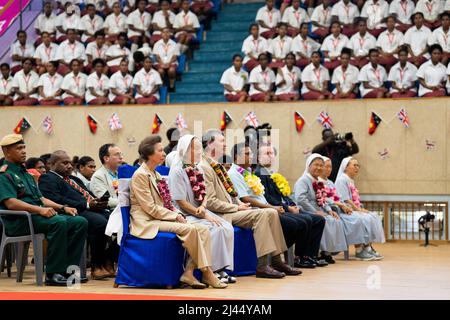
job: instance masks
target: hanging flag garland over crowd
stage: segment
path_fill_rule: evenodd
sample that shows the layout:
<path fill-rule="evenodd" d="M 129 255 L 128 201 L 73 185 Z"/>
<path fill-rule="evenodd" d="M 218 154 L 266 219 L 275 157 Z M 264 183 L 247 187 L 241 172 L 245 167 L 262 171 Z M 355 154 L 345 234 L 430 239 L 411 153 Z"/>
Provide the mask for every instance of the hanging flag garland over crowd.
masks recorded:
<path fill-rule="evenodd" d="M 163 123 L 161 119 L 156 112 L 155 114 L 152 126 L 152 134 L 156 134 L 159 133 L 160 127 L 162 123 Z"/>
<path fill-rule="evenodd" d="M 382 120 L 381 119 L 378 115 L 373 112 L 372 112 L 369 124 L 368 133 L 371 135 L 373 135 L 378 127 Z"/>
<path fill-rule="evenodd" d="M 109 126 L 111 130 L 111 131 L 115 131 L 121 129 L 122 127 L 122 125 L 118 115 L 116 112 L 114 112 L 109 119 Z"/>
<path fill-rule="evenodd" d="M 317 119 L 318 122 L 326 129 L 330 129 L 334 126 L 333 125 L 331 118 L 326 111 L 321 111 L 318 116 Z"/>
<path fill-rule="evenodd" d="M 51 117 L 52 116 L 46 116 L 42 122 L 42 127 L 45 133 L 49 135 L 53 133 L 53 121 Z"/>
<path fill-rule="evenodd" d="M 305 121 L 303 117 L 300 113 L 296 111 L 294 114 L 294 118 L 295 122 L 296 130 L 298 133 L 301 133 L 305 124 Z"/>
<path fill-rule="evenodd" d="M 247 124 L 247 125 L 255 127 L 255 128 L 259 126 L 259 122 L 256 115 L 254 111 L 250 111 L 244 118 Z"/>
<path fill-rule="evenodd" d="M 221 118 L 220 125 L 220 130 L 223 131 L 227 128 L 228 124 L 232 122 L 232 119 L 230 115 L 229 115 L 227 111 L 223 111 Z"/>
<path fill-rule="evenodd" d="M 24 117 L 21 118 L 21 119 L 14 129 L 14 133 L 19 134 L 23 133 L 28 130 L 31 126 L 30 122 Z"/>
<path fill-rule="evenodd" d="M 184 129 L 188 128 L 187 124 L 181 113 L 179 113 L 176 118 L 175 123 L 177 125 L 178 129 Z"/>
<path fill-rule="evenodd" d="M 97 132 L 98 124 L 97 120 L 91 115 L 90 114 L 87 116 L 87 120 L 91 133 L 95 134 Z"/>

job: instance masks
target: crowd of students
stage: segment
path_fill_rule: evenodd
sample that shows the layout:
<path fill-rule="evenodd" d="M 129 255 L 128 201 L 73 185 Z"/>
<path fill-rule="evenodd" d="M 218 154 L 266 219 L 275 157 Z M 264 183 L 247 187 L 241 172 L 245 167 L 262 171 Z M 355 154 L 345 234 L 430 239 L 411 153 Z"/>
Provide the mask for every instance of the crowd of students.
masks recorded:
<path fill-rule="evenodd" d="M 339 0 L 292 0 L 280 1 L 280 10 L 276 9 L 274 0 L 267 0 L 265 6 L 258 10 L 255 23 L 249 27 L 249 36 L 243 41 L 242 54 L 233 56 L 233 65 L 223 73 L 220 83 L 224 85 L 224 93 L 227 101 L 278 101 L 329 99 L 370 98 L 392 97 L 397 98 L 446 96 L 450 89 L 448 58 L 450 54 L 450 44 L 448 40 L 450 33 L 450 1 L 432 0 L 375 0 L 361 1 Z"/>
<path fill-rule="evenodd" d="M 159 99 L 159 89 L 163 84 L 169 87 L 169 91 L 174 91 L 179 55 L 184 54 L 190 57 L 197 44 L 196 35 L 201 23 L 208 29 L 212 16 L 212 3 L 207 0 L 160 0 L 94 1 L 62 0 L 57 2 L 56 14 L 52 2 L 46 2 L 42 14 L 36 19 L 35 28 L 38 38 L 34 44 L 27 43 L 27 32 L 20 30 L 17 34 L 17 41 L 11 45 L 11 65 L 5 63 L 1 65 L 0 86 L 0 105 L 36 105 L 81 104 L 85 102 L 89 104 L 105 104 L 156 103 Z"/>

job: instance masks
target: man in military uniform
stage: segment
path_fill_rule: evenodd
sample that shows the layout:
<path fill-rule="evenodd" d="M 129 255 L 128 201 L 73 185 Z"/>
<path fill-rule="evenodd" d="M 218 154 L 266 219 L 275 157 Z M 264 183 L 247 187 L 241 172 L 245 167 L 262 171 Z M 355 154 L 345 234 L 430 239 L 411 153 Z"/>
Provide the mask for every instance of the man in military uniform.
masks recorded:
<path fill-rule="evenodd" d="M 35 232 L 45 234 L 48 243 L 46 263 L 46 285 L 61 286 L 67 285 L 67 267 L 73 265 L 79 265 L 87 235 L 88 224 L 86 219 L 77 215 L 77 209 L 56 203 L 43 197 L 32 176 L 28 174 L 24 166 L 26 159 L 25 143 L 22 136 L 17 134 L 11 134 L 4 137 L 0 142 L 5 158 L 4 162 L 0 169 L 0 209 L 26 211 L 32 214 L 32 221 Z M 4 216 L 2 219 L 5 226 L 6 233 L 11 236 L 21 236 L 29 233 L 28 223 L 25 217 L 19 216 Z"/>

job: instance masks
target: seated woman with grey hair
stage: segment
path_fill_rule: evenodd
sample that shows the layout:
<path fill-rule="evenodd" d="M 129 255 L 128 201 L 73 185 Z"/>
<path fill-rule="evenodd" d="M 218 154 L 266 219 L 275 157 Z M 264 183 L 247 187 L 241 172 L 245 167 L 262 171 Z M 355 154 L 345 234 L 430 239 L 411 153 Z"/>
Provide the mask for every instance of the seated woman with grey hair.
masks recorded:
<path fill-rule="evenodd" d="M 206 209 L 206 189 L 202 172 L 198 169 L 197 164 L 202 160 L 202 145 L 199 139 L 193 135 L 188 134 L 183 136 L 179 139 L 176 156 L 171 166 L 168 179 L 169 187 L 175 206 L 185 214 L 188 223 L 199 224 L 207 226 L 210 232 L 212 257 L 211 259 L 212 269 L 221 281 L 227 283 L 233 283 L 237 281 L 234 277 L 229 277 L 224 269 L 233 270 L 234 230 L 231 224 L 211 211 Z"/>

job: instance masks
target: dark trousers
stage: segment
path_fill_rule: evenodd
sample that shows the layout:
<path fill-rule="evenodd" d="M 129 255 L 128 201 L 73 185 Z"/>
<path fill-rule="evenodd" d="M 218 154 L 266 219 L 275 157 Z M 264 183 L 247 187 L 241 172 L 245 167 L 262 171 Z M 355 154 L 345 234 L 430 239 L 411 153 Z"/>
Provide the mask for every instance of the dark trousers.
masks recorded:
<path fill-rule="evenodd" d="M 308 242 L 303 251 L 296 252 L 297 256 L 302 256 L 300 252 L 305 252 L 305 256 L 313 257 L 317 257 L 319 253 L 320 245 L 321 240 L 326 221 L 325 218 L 319 215 L 307 212 L 301 212 L 300 216 L 307 221 L 309 226 L 308 235 Z"/>
<path fill-rule="evenodd" d="M 109 237 L 105 235 L 105 231 L 110 213 L 108 212 L 95 212 L 87 210 L 80 213 L 80 216 L 84 217 L 88 222 L 88 243 L 90 247 L 91 257 L 91 265 L 95 268 L 104 266 L 108 262 L 113 262 L 116 260 L 117 252 L 117 245 L 111 242 Z"/>
<path fill-rule="evenodd" d="M 79 216 L 57 215 L 49 218 L 37 215 L 32 215 L 33 228 L 35 233 L 44 233 L 48 242 L 46 261 L 46 273 L 66 273 L 68 266 L 75 265 L 79 266 L 80 261 L 86 239 L 88 224 L 85 218 Z M 20 236 L 29 234 L 29 229 L 27 220 L 22 218 L 11 221 L 5 222 L 5 227 L 9 236 Z"/>

